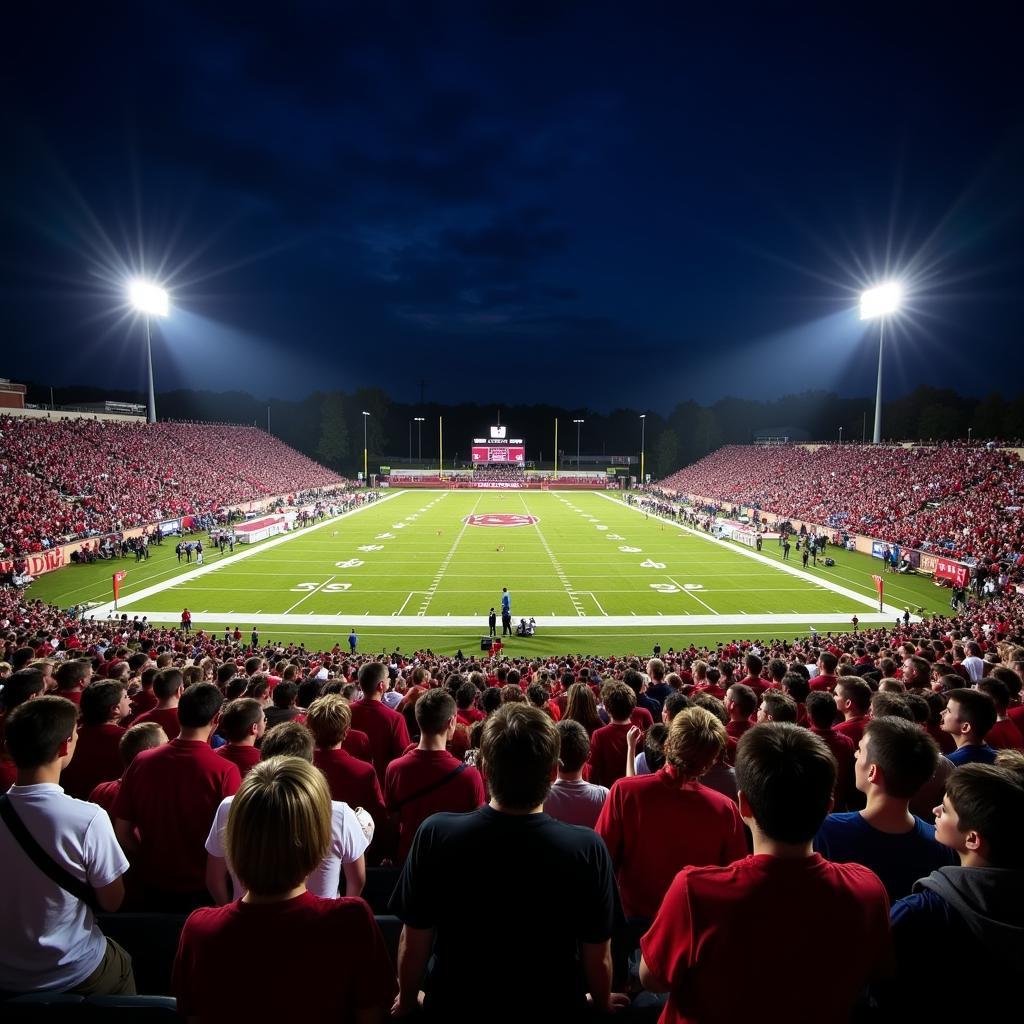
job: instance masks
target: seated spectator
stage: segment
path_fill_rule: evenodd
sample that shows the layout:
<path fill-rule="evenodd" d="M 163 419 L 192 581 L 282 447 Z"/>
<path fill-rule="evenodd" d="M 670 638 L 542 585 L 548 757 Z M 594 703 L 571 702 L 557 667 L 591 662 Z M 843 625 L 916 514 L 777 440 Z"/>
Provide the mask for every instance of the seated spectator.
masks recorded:
<path fill-rule="evenodd" d="M 156 707 L 149 711 L 139 714 L 134 720 L 133 724 L 152 721 L 161 726 L 171 741 L 179 735 L 181 727 L 178 710 L 179 701 L 184 691 L 183 675 L 180 669 L 168 667 L 158 671 L 154 681 L 154 693 L 158 702 Z"/>
<path fill-rule="evenodd" d="M 404 716 L 383 703 L 383 695 L 388 686 L 388 667 L 380 662 L 368 662 L 359 669 L 359 684 L 363 694 L 362 699 L 354 702 L 351 707 L 351 725 L 368 736 L 373 757 L 373 765 L 379 781 L 383 782 L 388 764 L 403 754 L 411 742 Z"/>
<path fill-rule="evenodd" d="M 665 747 L 666 765 L 654 774 L 615 781 L 595 828 L 605 842 L 612 857 L 626 918 L 652 918 L 676 873 L 689 865 L 726 864 L 747 854 L 745 832 L 736 805 L 725 796 L 700 785 L 700 777 L 722 756 L 728 739 L 724 726 L 710 713 L 701 708 L 688 708 L 673 717 Z"/>
<path fill-rule="evenodd" d="M 186 689 L 178 706 L 181 728 L 179 736 L 163 746 L 138 754 L 125 773 L 114 807 L 115 829 L 122 846 L 139 868 L 146 909 L 177 912 L 207 904 L 205 840 L 219 803 L 237 790 L 241 778 L 237 767 L 212 751 L 208 741 L 217 724 L 223 696 L 215 685 L 201 682 Z"/>
<path fill-rule="evenodd" d="M 362 1022 L 381 1021 L 396 992 L 394 973 L 381 935 L 367 904 L 359 898 L 326 899 L 309 892 L 305 881 L 327 857 L 332 841 L 332 804 L 323 776 L 302 758 L 274 756 L 251 769 L 230 806 L 223 846 L 245 896 L 224 906 L 198 910 L 185 922 L 174 966 L 172 986 L 181 1015 L 203 1020 L 226 1019 L 286 1020 L 294 1014 L 297 979 L 302 979 L 302 1012 L 312 1019 Z M 253 950 L 273 951 L 274 970 L 256 984 L 239 983 L 252 969 Z"/>
<path fill-rule="evenodd" d="M 66 796 L 58 784 L 61 773 L 73 759 L 77 740 L 75 705 L 63 698 L 44 696 L 22 703 L 12 711 L 5 730 L 7 747 L 18 771 L 15 785 L 0 798 L 0 858 L 4 866 L 4 914 L 7 926 L 0 930 L 0 989 L 10 992 L 73 992 L 83 995 L 135 994 L 131 958 L 117 943 L 104 937 L 95 920 L 95 911 L 116 912 L 124 898 L 123 876 L 129 865 L 117 842 L 108 817 L 95 805 Z"/>
<path fill-rule="evenodd" d="M 787 694 L 780 690 L 768 689 L 762 695 L 756 718 L 758 723 L 784 722 L 796 724 L 798 717 L 798 708 L 795 700 Z"/>
<path fill-rule="evenodd" d="M 560 741 L 557 777 L 550 790 L 544 804 L 544 812 L 557 820 L 573 825 L 594 828 L 609 791 L 604 787 L 583 780 L 583 770 L 590 754 L 591 744 L 585 728 L 575 720 L 566 718 L 558 722 L 556 726 Z"/>
<path fill-rule="evenodd" d="M 120 738 L 118 748 L 123 771 L 121 776 L 114 780 L 100 783 L 94 788 L 89 797 L 90 802 L 97 804 L 107 811 L 113 825 L 113 810 L 124 773 L 138 754 L 170 742 L 162 728 L 153 721 L 129 727 Z"/>
<path fill-rule="evenodd" d="M 130 707 L 126 691 L 120 683 L 107 681 L 91 681 L 82 692 L 80 707 L 81 716 L 75 757 L 62 773 L 60 786 L 71 796 L 86 801 L 98 784 L 118 779 L 123 771 L 118 745 L 126 730 L 116 723 L 129 714 Z"/>
<path fill-rule="evenodd" d="M 332 800 L 347 804 L 350 808 L 364 808 L 372 818 L 375 828 L 374 853 L 378 856 L 390 851 L 391 836 L 382 794 L 373 765 L 355 757 L 344 749 L 344 741 L 351 724 L 351 712 L 349 702 L 337 694 L 327 694 L 314 701 L 307 710 L 306 725 L 313 735 L 315 747 L 312 763 L 325 775 Z"/>
<path fill-rule="evenodd" d="M 997 753 L 986 742 L 986 737 L 996 723 L 997 717 L 996 705 L 990 696 L 977 690 L 961 689 L 950 690 L 946 695 L 947 703 L 941 719 L 941 730 L 952 735 L 958 748 L 948 755 L 948 759 L 957 767 L 969 763 L 993 764 Z"/>
<path fill-rule="evenodd" d="M 935 840 L 935 827 L 909 812 L 910 799 L 933 777 L 940 754 L 933 740 L 913 723 L 895 717 L 871 719 L 859 744 L 856 757 L 856 786 L 866 797 L 866 807 L 863 811 L 829 814 L 814 840 L 814 848 L 828 860 L 839 863 L 855 862 L 869 868 L 882 880 L 891 902 L 908 895 L 917 879 L 954 861 L 948 850 Z"/>
<path fill-rule="evenodd" d="M 896 965 L 895 978 L 881 989 L 880 1001 L 892 1020 L 909 1018 L 964 1020 L 977 1010 L 978 989 L 969 983 L 922 984 L 922 980 L 935 976 L 936 966 L 951 949 L 955 951 L 957 977 L 997 981 L 1010 978 L 1019 965 L 1024 905 L 1024 828 L 1024 759 L 1017 751 L 1003 751 L 995 765 L 968 764 L 953 773 L 941 805 L 936 808 L 936 838 L 959 856 L 960 866 L 942 866 L 915 884 L 913 893 L 893 905 L 891 919 Z"/>
<path fill-rule="evenodd" d="M 652 926 L 641 941 L 640 980 L 649 991 L 669 994 L 661 1020 L 667 1024 L 697 1019 L 744 1020 L 839 1021 L 848 1019 L 857 996 L 870 979 L 881 974 L 889 965 L 888 904 L 884 888 L 874 873 L 856 864 L 832 864 L 813 852 L 812 842 L 830 806 L 835 785 L 835 761 L 823 743 L 806 729 L 787 723 L 768 723 L 748 731 L 739 743 L 736 766 L 740 813 L 753 834 L 754 854 L 724 867 L 687 867 L 672 882 Z M 799 984 L 768 987 L 736 983 L 736 966 L 750 950 L 801 949 Z M 828 942 L 808 943 L 807 936 L 827 936 Z"/>
<path fill-rule="evenodd" d="M 6 721 L 15 708 L 28 701 L 44 695 L 45 691 L 45 682 L 42 674 L 38 669 L 25 668 L 7 675 L 3 680 L 3 688 L 0 692 L 0 702 L 2 702 L 2 714 L 0 714 L 0 792 L 6 791 L 16 781 L 17 769 L 7 750 L 4 737 Z"/>
<path fill-rule="evenodd" d="M 57 687 L 54 694 L 72 701 L 76 705 L 80 703 L 82 690 L 92 677 L 92 665 L 87 659 L 74 659 L 63 663 L 58 668 L 56 673 Z"/>
<path fill-rule="evenodd" d="M 609 682 L 602 688 L 602 701 L 611 721 L 594 732 L 591 737 L 591 763 L 590 782 L 609 787 L 618 779 L 624 777 L 626 772 L 627 734 L 634 724 L 631 717 L 635 706 L 635 692 L 629 687 L 619 682 Z"/>
<path fill-rule="evenodd" d="M 606 847 L 594 832 L 560 823 L 542 812 L 557 763 L 560 737 L 549 715 L 522 702 L 503 705 L 484 725 L 480 754 L 491 797 L 490 804 L 468 814 L 437 814 L 420 825 L 391 902 L 392 909 L 404 922 L 399 954 L 400 993 L 394 1009 L 396 1016 L 414 1012 L 424 989 L 424 1009 L 436 1019 L 448 1021 L 520 1021 L 541 1015 L 546 1019 L 571 1022 L 587 1013 L 586 993 L 599 1014 L 622 1004 L 612 997 L 610 940 L 619 910 L 613 871 Z M 543 885 L 500 886 L 490 889 L 487 910 L 467 929 L 464 907 L 450 896 L 463 884 L 467 864 L 529 864 L 541 877 L 559 879 L 557 901 Z M 483 949 L 528 950 L 542 970 L 524 972 L 496 995 L 491 971 L 466 970 Z"/>
<path fill-rule="evenodd" d="M 416 702 L 415 713 L 420 735 L 417 747 L 391 762 L 385 774 L 384 795 L 386 809 L 398 820 L 398 863 L 404 862 L 416 831 L 423 820 L 435 813 L 472 811 L 486 802 L 482 778 L 477 769 L 454 757 L 446 748 L 457 727 L 457 703 L 445 689 L 433 689 L 426 692 Z"/>
<path fill-rule="evenodd" d="M 140 715 L 156 708 L 159 704 L 159 700 L 154 691 L 154 684 L 156 676 L 159 670 L 153 665 L 149 665 L 142 672 L 139 678 L 141 688 L 130 698 L 131 704 L 131 717 L 133 721 Z"/>
<path fill-rule="evenodd" d="M 317 896 L 332 899 L 339 897 L 341 879 L 344 874 L 345 896 L 359 896 L 365 884 L 366 874 L 364 854 L 369 842 L 353 809 L 343 802 L 331 801 L 331 841 L 327 854 L 305 881 L 308 891 Z M 243 895 L 245 890 L 226 858 L 225 843 L 229 813 L 234 797 L 228 797 L 220 803 L 206 842 L 207 860 L 207 887 L 216 904 L 223 905 Z M 312 735 L 303 724 L 286 721 L 266 733 L 259 754 L 264 761 L 274 757 L 296 757 L 312 764 L 314 746 Z"/>
<path fill-rule="evenodd" d="M 251 698 L 239 698 L 227 704 L 222 712 L 217 731 L 227 742 L 216 751 L 217 755 L 236 765 L 242 778 L 259 762 L 261 754 L 255 745 L 262 739 L 267 727 L 265 711 L 259 701 Z"/>

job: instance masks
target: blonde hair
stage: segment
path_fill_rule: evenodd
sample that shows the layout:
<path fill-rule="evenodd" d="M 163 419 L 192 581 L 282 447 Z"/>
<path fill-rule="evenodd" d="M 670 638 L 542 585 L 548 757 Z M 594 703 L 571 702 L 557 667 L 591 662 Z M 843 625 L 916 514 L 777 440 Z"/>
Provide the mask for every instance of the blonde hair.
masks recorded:
<path fill-rule="evenodd" d="M 332 748 L 343 741 L 351 726 L 351 710 L 348 701 L 339 694 L 327 694 L 316 699 L 309 706 L 306 713 L 306 725 L 313 734 L 317 748 Z"/>
<path fill-rule="evenodd" d="M 296 757 L 277 756 L 260 762 L 248 772 L 231 802 L 225 838 L 226 856 L 235 873 L 247 890 L 256 895 L 269 896 L 287 892 L 301 883 L 323 860 L 330 848 L 332 812 L 330 794 L 322 774 L 308 762 Z"/>
<path fill-rule="evenodd" d="M 682 710 L 672 718 L 664 747 L 666 760 L 688 779 L 698 778 L 707 772 L 722 755 L 727 748 L 727 732 L 721 721 L 712 713 L 701 707 L 694 706 Z"/>

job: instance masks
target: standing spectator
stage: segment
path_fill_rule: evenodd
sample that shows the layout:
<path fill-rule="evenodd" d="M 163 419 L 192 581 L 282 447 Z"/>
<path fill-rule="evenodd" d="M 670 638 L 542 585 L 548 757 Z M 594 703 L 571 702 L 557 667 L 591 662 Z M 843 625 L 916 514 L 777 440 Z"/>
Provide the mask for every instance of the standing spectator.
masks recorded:
<path fill-rule="evenodd" d="M 871 704 L 872 692 L 870 686 L 860 678 L 853 676 L 844 676 L 836 680 L 834 691 L 837 706 L 844 719 L 833 727 L 836 732 L 849 738 L 856 748 L 860 741 L 867 723 Z"/>
<path fill-rule="evenodd" d="M 612 1009 L 610 940 L 618 910 L 613 870 L 606 848 L 596 833 L 557 822 L 542 812 L 558 759 L 559 735 L 549 714 L 522 703 L 509 703 L 487 719 L 479 751 L 491 794 L 490 804 L 468 814 L 436 814 L 420 826 L 391 903 L 404 925 L 399 956 L 400 993 L 393 1012 L 401 1016 L 416 1010 L 421 987 L 425 992 L 423 1008 L 437 1019 L 508 1021 L 540 1016 L 553 1020 L 573 1020 L 585 1010 L 588 991 L 597 1013 Z M 464 909 L 449 895 L 462 884 L 466 864 L 528 864 L 543 877 L 559 879 L 559 898 L 553 901 L 543 885 L 496 887 L 490 892 L 488 912 L 467 929 Z M 543 969 L 525 973 L 496 993 L 490 972 L 465 969 L 481 949 L 531 950 L 531 956 Z"/>
<path fill-rule="evenodd" d="M 162 747 L 139 754 L 124 775 L 114 808 L 116 835 L 129 856 L 138 862 L 148 910 L 180 911 L 205 904 L 209 898 L 206 891 L 206 863 L 205 844 L 210 824 L 221 801 L 236 792 L 241 778 L 237 766 L 218 756 L 209 746 L 210 735 L 216 727 L 223 698 L 215 685 L 201 682 L 186 689 L 178 706 L 181 728 L 179 736 Z"/>
<path fill-rule="evenodd" d="M 332 800 L 331 829 L 331 842 L 326 855 L 306 880 L 307 889 L 315 895 L 334 900 L 339 896 L 341 881 L 344 875 L 345 896 L 361 895 L 366 878 L 364 853 L 369 842 L 353 810 L 347 804 Z M 235 797 L 227 797 L 219 806 L 206 842 L 207 860 L 207 888 L 218 905 L 223 905 L 242 896 L 245 891 L 236 873 L 230 871 L 225 852 L 225 840 L 230 808 Z M 312 765 L 314 751 L 312 734 L 303 724 L 283 723 L 267 733 L 259 754 L 264 761 L 274 757 L 297 757 Z M 232 887 L 230 892 L 227 885 L 229 876 Z"/>
<path fill-rule="evenodd" d="M 373 755 L 373 763 L 379 780 L 383 781 L 388 764 L 403 754 L 410 743 L 408 729 L 403 715 L 383 704 L 383 694 L 387 687 L 388 669 L 382 662 L 368 662 L 359 669 L 359 683 L 364 698 L 353 703 L 351 710 L 351 725 L 368 735 Z"/>
<path fill-rule="evenodd" d="M 289 679 L 279 683 L 272 691 L 272 706 L 265 710 L 266 728 L 271 728 L 283 722 L 292 720 L 303 721 L 302 711 L 297 706 L 297 701 L 299 689 L 297 684 Z"/>
<path fill-rule="evenodd" d="M 98 806 L 65 796 L 58 784 L 61 773 L 73 759 L 77 740 L 75 705 L 61 697 L 41 697 L 16 706 L 6 725 L 6 744 L 17 768 L 17 783 L 0 798 L 0 858 L 4 866 L 4 911 L 8 926 L 0 930 L 0 989 L 10 992 L 64 991 L 87 995 L 135 994 L 131 958 L 117 943 L 104 937 L 95 920 L 95 910 L 116 911 L 124 899 L 123 877 L 129 865 L 115 838 L 108 816 Z M 53 870 L 44 870 L 39 859 L 52 865 Z"/>
<path fill-rule="evenodd" d="M 952 735 L 958 747 L 947 758 L 957 767 L 969 763 L 993 764 L 997 753 L 986 742 L 987 735 L 996 723 L 997 717 L 996 705 L 990 696 L 973 689 L 953 689 L 946 694 L 947 704 L 941 716 L 941 729 Z"/>
<path fill-rule="evenodd" d="M 557 820 L 570 824 L 591 828 L 595 827 L 609 792 L 607 788 L 582 780 L 583 770 L 589 758 L 591 746 L 587 732 L 580 723 L 572 719 L 563 719 L 557 723 L 560 743 L 557 777 L 549 792 L 544 805 L 544 812 Z"/>
<path fill-rule="evenodd" d="M 753 834 L 753 855 L 725 867 L 690 867 L 677 874 L 650 929 L 641 941 L 640 980 L 649 991 L 670 993 L 661 1020 L 666 1024 L 696 1019 L 826 1021 L 846 1020 L 863 985 L 886 969 L 890 958 L 887 896 L 879 879 L 867 869 L 855 864 L 832 864 L 813 852 L 812 842 L 830 806 L 835 783 L 835 761 L 823 743 L 806 729 L 789 723 L 770 723 L 752 728 L 739 742 L 736 767 L 740 813 Z M 796 943 L 802 948 L 800 984 L 771 987 L 735 983 L 736 962 L 750 949 L 789 948 Z M 810 936 L 829 936 L 828 942 L 806 943 Z"/>
<path fill-rule="evenodd" d="M 635 694 L 631 688 L 620 682 L 610 682 L 601 690 L 604 707 L 611 719 L 610 723 L 596 730 L 591 737 L 591 770 L 590 781 L 611 788 L 612 783 L 626 775 L 627 734 L 632 726 L 631 715 L 635 706 Z"/>
<path fill-rule="evenodd" d="M 849 737 L 835 731 L 832 725 L 837 711 L 833 693 L 817 691 L 808 695 L 806 706 L 810 731 L 821 739 L 829 749 L 836 761 L 837 767 L 836 786 L 834 796 L 834 808 L 838 811 L 845 811 L 859 804 L 860 800 L 856 799 L 855 762 L 856 749 Z"/>
<path fill-rule="evenodd" d="M 265 712 L 260 702 L 252 698 L 240 698 L 229 702 L 221 715 L 217 731 L 227 742 L 215 752 L 218 756 L 236 765 L 242 778 L 260 761 L 260 752 L 255 746 L 263 736 L 267 725 Z"/>
<path fill-rule="evenodd" d="M 891 902 L 907 896 L 916 880 L 943 866 L 954 862 L 949 850 L 935 840 L 935 827 L 910 813 L 909 803 L 921 787 L 934 776 L 940 754 L 934 741 L 914 723 L 893 717 L 883 717 L 870 721 L 856 751 L 856 788 L 866 796 L 866 808 L 861 811 L 829 814 L 815 838 L 815 849 L 828 860 L 839 863 L 855 862 L 871 869 L 882 880 Z"/>
<path fill-rule="evenodd" d="M 727 742 L 725 727 L 709 712 L 696 706 L 681 711 L 672 719 L 665 745 L 666 765 L 654 774 L 620 779 L 613 785 L 595 828 L 605 841 L 614 865 L 626 918 L 650 920 L 654 916 L 674 876 L 687 865 L 727 864 L 746 855 L 747 845 L 743 826 L 735 803 L 725 796 L 700 785 L 699 778 L 723 755 Z"/>
<path fill-rule="evenodd" d="M 318 1020 L 380 1021 L 395 991 L 394 976 L 382 938 L 368 906 L 360 898 L 326 899 L 309 893 L 305 881 L 327 856 L 332 839 L 332 806 L 322 775 L 299 757 L 273 757 L 251 770 L 231 803 L 223 846 L 246 895 L 225 906 L 196 910 L 185 923 L 175 961 L 172 985 L 181 1015 L 204 1020 L 224 1019 L 285 1020 L 294 1012 L 296 977 L 303 977 L 303 1012 Z M 252 950 L 274 950 L 275 971 L 261 984 L 239 985 L 225 979 L 243 977 L 252 967 Z"/>
<path fill-rule="evenodd" d="M 473 811 L 485 802 L 484 786 L 478 770 L 455 758 L 446 748 L 454 735 L 457 723 L 456 702 L 445 689 L 432 689 L 423 694 L 415 703 L 415 715 L 421 734 L 417 747 L 390 763 L 385 774 L 384 796 L 387 810 L 398 817 L 398 862 L 404 862 L 417 829 L 426 818 L 435 813 Z"/>
<path fill-rule="evenodd" d="M 93 674 L 92 665 L 88 660 L 79 658 L 62 663 L 58 668 L 56 674 L 57 686 L 55 694 L 71 701 L 76 705 L 80 703 L 82 691 L 89 682 Z"/>
<path fill-rule="evenodd" d="M 178 708 L 180 699 L 184 691 L 183 673 L 180 669 L 169 667 L 158 670 L 153 684 L 154 694 L 157 699 L 157 706 L 153 709 L 136 716 L 133 725 L 149 721 L 157 722 L 171 740 L 177 737 L 181 728 Z"/>
<path fill-rule="evenodd" d="M 119 754 L 123 770 L 120 776 L 113 780 L 99 783 L 89 795 L 90 802 L 97 804 L 105 810 L 113 823 L 113 810 L 123 775 L 136 756 L 143 751 L 152 749 L 170 742 L 160 726 L 153 722 L 130 726 L 121 737 L 119 743 Z"/>
<path fill-rule="evenodd" d="M 126 691 L 120 683 L 109 681 L 93 681 L 83 690 L 80 708 L 81 716 L 75 757 L 61 774 L 61 786 L 68 795 L 87 801 L 93 790 L 99 783 L 111 781 L 120 777 L 122 770 L 119 743 L 126 730 L 117 723 L 129 713 L 130 708 Z"/>
<path fill-rule="evenodd" d="M 358 639 L 354 626 L 349 633 L 348 640 L 351 655 L 355 655 L 358 643 Z"/>

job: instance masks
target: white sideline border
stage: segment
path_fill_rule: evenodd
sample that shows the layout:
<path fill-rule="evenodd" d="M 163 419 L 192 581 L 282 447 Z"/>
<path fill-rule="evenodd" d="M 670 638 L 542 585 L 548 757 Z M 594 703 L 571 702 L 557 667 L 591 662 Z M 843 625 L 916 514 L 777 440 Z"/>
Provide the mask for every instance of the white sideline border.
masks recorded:
<path fill-rule="evenodd" d="M 185 573 L 173 577 L 125 596 L 119 600 L 117 609 L 112 601 L 91 610 L 90 614 L 98 618 L 111 618 L 120 615 L 124 608 L 133 606 L 139 601 L 228 566 L 288 542 L 299 536 L 306 536 L 367 509 L 379 507 L 382 503 L 402 495 L 405 491 L 395 491 L 381 498 L 300 530 L 289 531 L 280 536 L 247 548 L 234 555 L 229 555 Z M 152 613 L 147 616 L 152 622 L 159 613 Z M 171 618 L 180 620 L 180 615 Z M 165 618 L 157 621 L 170 621 Z"/>
<path fill-rule="evenodd" d="M 871 609 L 878 619 L 859 616 L 861 621 L 880 621 L 893 622 L 896 617 L 902 618 L 904 611 L 884 603 L 882 613 L 875 612 L 876 602 L 871 598 L 829 580 L 815 576 L 799 568 L 769 558 L 753 550 L 719 539 L 675 521 L 656 516 L 659 520 L 711 543 L 725 548 L 735 553 L 754 560 L 803 580 L 814 584 L 855 601 Z M 644 510 L 615 499 L 601 492 L 597 495 L 620 506 L 640 513 Z M 921 622 L 920 618 L 912 615 L 912 621 Z M 820 621 L 829 621 L 825 618 Z"/>

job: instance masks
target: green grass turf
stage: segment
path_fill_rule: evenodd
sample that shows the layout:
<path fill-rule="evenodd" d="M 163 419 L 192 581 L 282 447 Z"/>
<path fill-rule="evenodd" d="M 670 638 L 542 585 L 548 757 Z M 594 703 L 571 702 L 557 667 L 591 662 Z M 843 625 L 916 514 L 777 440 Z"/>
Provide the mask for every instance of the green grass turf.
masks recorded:
<path fill-rule="evenodd" d="M 514 640 L 512 649 L 537 654 L 583 651 L 601 654 L 649 651 L 653 645 L 712 644 L 739 637 L 805 636 L 816 614 L 868 612 L 865 606 L 637 512 L 620 501 L 589 492 L 405 491 L 379 504 L 196 579 L 188 577 L 195 565 L 178 564 L 170 541 L 154 549 L 150 561 L 136 565 L 133 559 L 72 567 L 41 577 L 29 594 L 62 605 L 110 600 L 110 574 L 121 567 L 129 571 L 121 593 L 125 612 L 212 612 L 224 618 L 217 630 L 236 624 L 248 634 L 247 612 L 280 615 L 279 626 L 260 626 L 264 641 L 290 639 L 318 647 L 331 646 L 356 625 L 363 649 L 430 647 L 439 652 L 470 651 L 485 628 L 485 616 L 506 585 L 513 596 L 513 617 L 576 616 L 580 626 L 544 628 L 535 638 Z M 756 617 L 741 625 L 597 628 L 604 616 L 758 615 L 785 612 L 806 616 L 806 626 L 757 626 Z M 871 597 L 881 562 L 866 555 L 831 551 L 838 565 L 809 571 Z M 946 593 L 922 577 L 898 578 L 886 575 L 886 602 L 932 612 L 946 611 Z M 507 513 L 539 516 L 538 524 L 508 528 L 467 526 L 463 519 L 470 514 Z M 416 622 L 420 613 L 431 616 L 479 616 L 481 627 L 425 628 Z M 297 623 L 292 616 L 305 614 L 342 615 L 338 628 Z M 174 587 L 131 604 L 131 594 L 166 579 L 180 579 Z M 395 626 L 358 626 L 363 614 L 394 616 Z M 762 554 L 781 561 L 781 551 L 769 541 Z M 207 565 L 223 557 L 210 553 Z"/>

